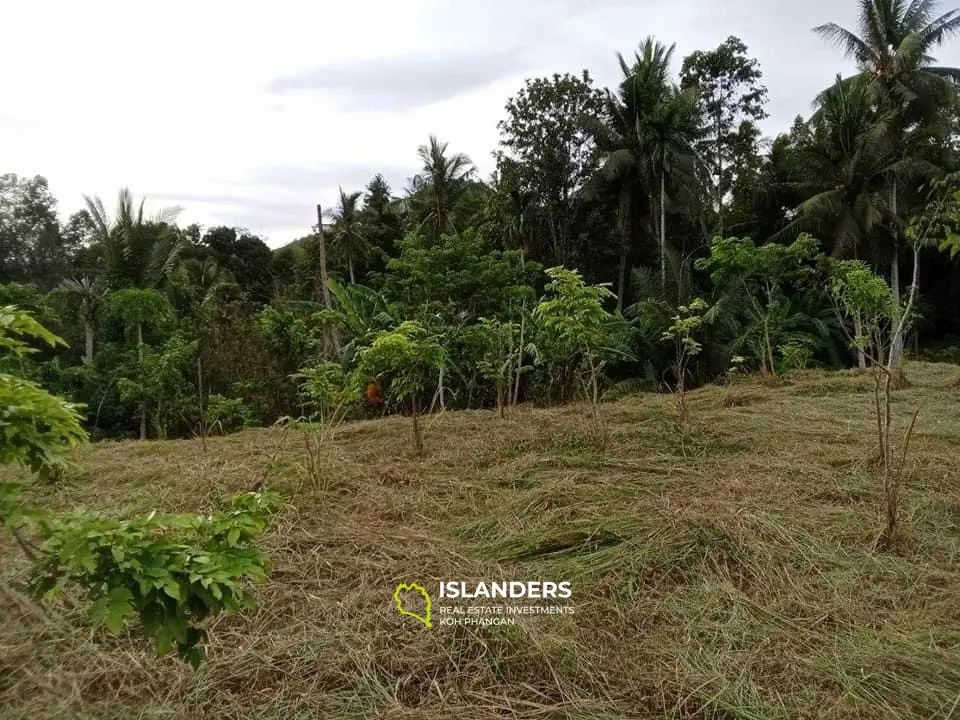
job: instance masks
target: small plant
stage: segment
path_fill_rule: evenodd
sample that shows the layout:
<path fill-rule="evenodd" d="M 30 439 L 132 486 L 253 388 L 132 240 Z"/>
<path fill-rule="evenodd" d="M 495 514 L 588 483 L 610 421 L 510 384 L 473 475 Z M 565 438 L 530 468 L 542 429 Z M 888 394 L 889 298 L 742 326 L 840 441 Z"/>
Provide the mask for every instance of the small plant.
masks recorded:
<path fill-rule="evenodd" d="M 208 428 L 217 428 L 224 433 L 236 432 L 246 427 L 256 426 L 258 422 L 257 412 L 255 408 L 248 404 L 241 398 L 231 398 L 218 394 L 211 394 L 207 399 L 205 410 L 205 423 Z"/>
<path fill-rule="evenodd" d="M 288 430 L 301 431 L 307 459 L 303 470 L 311 485 L 314 492 L 326 492 L 330 487 L 330 482 L 333 475 L 332 461 L 329 454 L 335 431 L 344 420 L 350 404 L 355 397 L 355 389 L 349 383 L 349 379 L 339 363 L 329 362 L 312 367 L 303 368 L 293 376 L 299 383 L 300 396 L 304 407 L 304 416 L 298 419 L 283 418 L 279 421 Z"/>
<path fill-rule="evenodd" d="M 435 338 L 429 335 L 423 326 L 413 321 L 402 322 L 396 329 L 380 332 L 370 346 L 360 350 L 358 354 L 359 362 L 353 376 L 353 387 L 358 390 L 364 388 L 370 379 L 376 379 L 397 402 L 407 405 L 413 420 L 414 447 L 418 456 L 423 456 L 423 442 L 419 419 L 421 408 L 421 398 L 428 384 L 446 361 L 443 349 Z"/>
<path fill-rule="evenodd" d="M 672 323 L 662 336 L 662 341 L 673 342 L 675 350 L 673 369 L 675 380 L 674 392 L 677 399 L 679 419 L 682 424 L 686 411 L 685 397 L 686 381 L 690 359 L 700 354 L 703 345 L 693 337 L 703 324 L 703 315 L 709 308 L 708 303 L 697 297 L 688 305 L 679 305 L 678 312 L 672 319 Z"/>
<path fill-rule="evenodd" d="M 812 357 L 812 350 L 806 345 L 799 342 L 791 342 L 777 347 L 778 351 L 781 357 L 781 361 L 780 366 L 783 372 L 789 372 L 806 369 Z"/>
<path fill-rule="evenodd" d="M 495 384 L 497 411 L 501 419 L 505 414 L 505 406 L 511 403 L 511 390 L 514 386 L 514 374 L 530 368 L 522 365 L 522 358 L 525 354 L 536 355 L 536 348 L 531 344 L 521 348 L 521 326 L 517 323 L 496 321 L 482 318 L 476 327 L 483 349 L 483 354 L 477 364 L 478 373 L 484 379 Z"/>

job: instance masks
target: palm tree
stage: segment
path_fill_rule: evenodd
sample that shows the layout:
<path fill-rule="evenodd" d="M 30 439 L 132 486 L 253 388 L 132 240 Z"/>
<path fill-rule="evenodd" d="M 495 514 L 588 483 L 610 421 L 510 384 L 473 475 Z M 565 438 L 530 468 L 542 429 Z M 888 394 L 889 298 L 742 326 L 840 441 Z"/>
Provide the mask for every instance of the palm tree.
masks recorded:
<path fill-rule="evenodd" d="M 59 290 L 78 303 L 79 315 L 84 325 L 85 339 L 85 349 L 83 361 L 85 365 L 92 365 L 94 361 L 94 320 L 105 302 L 106 290 L 97 281 L 91 281 L 87 276 L 79 280 L 73 279 L 65 279 L 60 282 Z"/>
<path fill-rule="evenodd" d="M 666 287 L 667 250 L 666 230 L 667 179 L 684 180 L 689 184 L 693 184 L 696 159 L 694 144 L 701 132 L 697 118 L 695 97 L 689 92 L 682 91 L 674 84 L 663 86 L 663 91 L 659 98 L 650 97 L 651 107 L 641 109 L 637 124 L 637 129 L 648 166 L 648 173 L 655 184 L 659 186 L 659 221 L 655 223 L 659 230 L 660 268 L 661 286 Z"/>
<path fill-rule="evenodd" d="M 670 64 L 675 46 L 666 46 L 649 37 L 641 43 L 631 65 L 620 53 L 617 57 L 624 77 L 616 94 L 608 92 L 605 123 L 591 123 L 598 146 L 606 158 L 588 192 L 596 193 L 601 186 L 616 195 L 617 223 L 621 237 L 618 279 L 618 310 L 623 307 L 631 242 L 637 221 L 657 205 L 653 198 L 656 193 L 659 197 L 659 234 L 661 282 L 666 283 L 666 223 L 667 183 L 670 176 L 691 175 L 695 157 L 692 145 L 699 131 L 692 97 L 681 91 L 669 79 Z M 657 218 L 653 216 L 651 226 L 658 227 Z"/>
<path fill-rule="evenodd" d="M 834 23 L 828 23 L 813 29 L 816 33 L 826 40 L 841 47 L 846 55 L 857 62 L 860 77 L 868 78 L 874 104 L 894 113 L 888 128 L 893 145 L 902 147 L 904 134 L 914 125 L 927 122 L 936 117 L 945 104 L 956 103 L 954 89 L 960 78 L 960 69 L 933 65 L 934 59 L 929 53 L 947 38 L 960 31 L 960 9 L 936 16 L 937 0 L 860 0 L 859 35 Z M 902 225 L 897 200 L 903 178 L 902 174 L 891 174 L 888 190 L 890 194 L 890 227 L 893 237 L 891 263 L 891 284 L 898 309 L 900 301 L 899 260 L 899 239 Z M 898 363 L 902 348 L 897 343 L 891 349 L 893 363 Z"/>
<path fill-rule="evenodd" d="M 834 86 L 822 94 L 820 112 L 811 124 L 812 135 L 799 149 L 799 159 L 804 179 L 798 185 L 810 196 L 796 208 L 797 218 L 772 237 L 777 239 L 805 230 L 825 236 L 833 242 L 832 251 L 835 256 L 858 256 L 889 217 L 889 176 L 897 160 L 887 131 L 892 113 L 878 114 L 872 100 L 868 77 L 859 76 L 851 81 L 845 81 L 838 76 Z"/>
<path fill-rule="evenodd" d="M 152 218 L 146 218 L 144 212 L 144 199 L 136 207 L 130 189 L 124 188 L 119 193 L 117 205 L 113 217 L 109 216 L 100 197 L 83 196 L 94 228 L 94 243 L 102 247 L 111 284 L 115 287 L 127 287 L 146 288 L 155 287 L 168 277 L 175 269 L 180 255 L 189 242 L 175 229 L 174 222 L 181 208 L 169 208 L 162 210 Z"/>
<path fill-rule="evenodd" d="M 418 154 L 423 164 L 423 172 L 412 179 L 411 194 L 414 200 L 419 199 L 422 206 L 421 226 L 429 225 L 431 238 L 435 240 L 445 231 L 457 232 L 452 220 L 454 210 L 464 184 L 474 174 L 475 169 L 469 157 L 461 152 L 447 157 L 448 143 L 441 143 L 434 134 L 429 136 L 429 144 L 418 147 Z"/>
<path fill-rule="evenodd" d="M 354 262 L 368 259 L 372 256 L 374 249 L 368 240 L 366 229 L 360 221 L 359 203 L 362 193 L 358 192 L 347 194 L 340 187 L 339 192 L 339 207 L 329 214 L 335 225 L 332 236 L 332 244 L 334 249 L 342 258 L 346 259 L 351 284 L 355 284 Z"/>

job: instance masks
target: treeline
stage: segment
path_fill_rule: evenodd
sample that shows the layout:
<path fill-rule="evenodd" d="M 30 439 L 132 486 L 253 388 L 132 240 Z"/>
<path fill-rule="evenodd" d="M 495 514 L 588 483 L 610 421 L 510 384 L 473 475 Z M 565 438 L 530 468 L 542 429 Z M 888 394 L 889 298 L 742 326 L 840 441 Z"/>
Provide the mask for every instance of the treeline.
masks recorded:
<path fill-rule="evenodd" d="M 97 435 L 157 437 L 233 429 L 311 413 L 310 371 L 331 360 L 353 373 L 366 349 L 392 331 L 442 348 L 434 380 L 417 386 L 417 407 L 493 407 L 526 401 L 550 403 L 641 388 L 662 389 L 679 385 L 674 339 L 696 298 L 698 350 L 681 377 L 689 384 L 715 380 L 734 368 L 774 373 L 815 364 L 840 368 L 858 362 L 830 289 L 831 262 L 856 258 L 887 279 L 898 304 L 913 271 L 910 247 L 923 226 L 918 319 L 907 336 L 912 347 L 947 343 L 960 334 L 960 279 L 957 262 L 939 249 L 951 235 L 958 148 L 957 70 L 932 66 L 931 51 L 960 26 L 957 11 L 934 18 L 934 2 L 865 2 L 859 36 L 829 24 L 817 30 L 858 62 L 862 71 L 824 89 L 810 118 L 798 117 L 790 131 L 768 141 L 759 132 L 767 97 L 760 66 L 737 37 L 684 58 L 679 79 L 669 75 L 674 49 L 647 38 L 631 57 L 618 56 L 624 80 L 613 90 L 598 89 L 587 71 L 529 80 L 506 105 L 493 178 L 481 179 L 470 159 L 433 136 L 418 150 L 421 169 L 398 197 L 379 174 L 363 189 L 343 189 L 323 228 L 275 251 L 242 228 L 180 228 L 169 210 L 151 218 L 126 190 L 109 211 L 99 198 L 87 198 L 87 208 L 62 222 L 44 178 L 0 177 L 0 305 L 19 305 L 69 341 L 69 350 L 40 352 L 20 363 L 19 371 L 86 406 L 87 424 Z M 395 372 L 376 374 L 388 404 L 401 395 Z"/>

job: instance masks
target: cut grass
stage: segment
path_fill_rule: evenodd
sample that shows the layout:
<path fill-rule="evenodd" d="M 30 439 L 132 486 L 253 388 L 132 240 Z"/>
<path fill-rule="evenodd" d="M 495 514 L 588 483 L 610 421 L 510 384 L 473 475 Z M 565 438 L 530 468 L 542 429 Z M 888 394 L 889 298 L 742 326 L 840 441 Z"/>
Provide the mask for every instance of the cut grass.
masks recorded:
<path fill-rule="evenodd" d="M 50 620 L 16 595 L 25 565 L 5 538 L 0 585 L 0 717 L 9 718 L 446 718 L 651 718 L 735 720 L 783 718 L 960 718 L 960 418 L 956 413 L 960 367 L 914 363 L 907 371 L 911 385 L 894 396 L 898 428 L 920 406 L 904 493 L 902 541 L 893 554 L 871 552 L 881 525 L 880 485 L 869 462 L 875 447 L 869 379 L 855 373 L 803 372 L 774 382 L 750 379 L 689 393 L 686 438 L 678 441 L 672 397 L 636 394 L 602 406 L 596 421 L 587 407 L 518 408 L 501 421 L 493 412 L 448 413 L 427 419 L 425 460 L 409 456 L 410 420 L 397 418 L 345 425 L 330 456 L 335 477 L 322 492 L 309 482 L 304 447 L 274 430 L 253 430 L 200 442 L 103 443 L 78 450 L 70 477 L 57 488 L 31 487 L 29 498 L 55 510 L 82 505 L 121 514 L 153 510 L 204 511 L 222 494 L 246 489 L 258 478 L 290 503 L 265 538 L 274 565 L 270 583 L 255 589 L 260 608 L 245 616 L 219 619 L 212 626 L 208 662 L 196 673 L 172 657 L 157 659 L 134 629 L 118 638 L 88 630 L 81 612 L 58 603 Z M 575 614 L 523 618 L 514 626 L 425 627 L 394 612 L 393 591 L 398 583 L 454 580 L 566 580 L 572 584 Z"/>

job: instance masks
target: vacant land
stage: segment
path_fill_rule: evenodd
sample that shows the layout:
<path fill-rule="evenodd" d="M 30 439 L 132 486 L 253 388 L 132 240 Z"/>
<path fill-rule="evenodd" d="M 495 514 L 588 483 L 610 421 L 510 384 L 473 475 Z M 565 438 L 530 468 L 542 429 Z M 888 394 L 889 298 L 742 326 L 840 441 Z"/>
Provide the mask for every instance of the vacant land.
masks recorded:
<path fill-rule="evenodd" d="M 77 452 L 75 469 L 64 485 L 30 494 L 49 507 L 91 506 L 117 513 L 205 510 L 217 496 L 248 488 L 259 476 L 289 502 L 264 540 L 274 560 L 271 581 L 257 589 L 258 611 L 214 623 L 208 662 L 196 673 L 173 657 L 156 658 L 136 631 L 117 637 L 89 630 L 67 599 L 48 620 L 4 590 L 0 634 L 0 716 L 13 718 L 512 718 L 960 718 L 960 367 L 913 363 L 906 372 L 911 386 L 894 394 L 899 432 L 915 409 L 922 409 L 907 464 L 901 541 L 892 553 L 872 551 L 881 526 L 870 376 L 808 372 L 775 383 L 751 379 L 690 394 L 687 431 L 679 433 L 670 396 L 635 395 L 602 406 L 596 420 L 586 406 L 517 410 L 501 421 L 493 412 L 450 413 L 427 419 L 425 460 L 411 455 L 409 419 L 396 418 L 345 425 L 313 480 L 301 435 L 258 429 L 207 441 L 104 443 Z M 569 580 L 575 614 L 524 618 L 513 626 L 426 627 L 395 612 L 392 595 L 397 583 L 486 580 Z M 23 579 L 15 549 L 5 538 L 0 583 L 7 588 Z"/>

